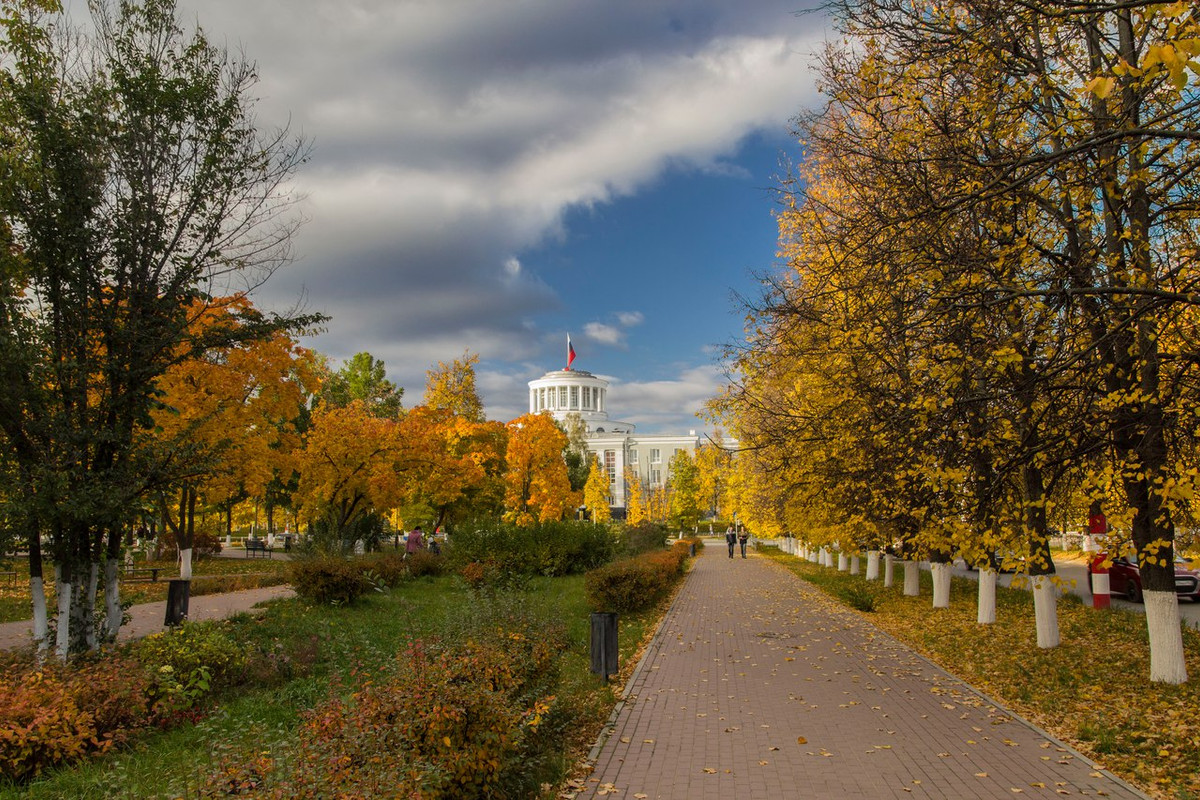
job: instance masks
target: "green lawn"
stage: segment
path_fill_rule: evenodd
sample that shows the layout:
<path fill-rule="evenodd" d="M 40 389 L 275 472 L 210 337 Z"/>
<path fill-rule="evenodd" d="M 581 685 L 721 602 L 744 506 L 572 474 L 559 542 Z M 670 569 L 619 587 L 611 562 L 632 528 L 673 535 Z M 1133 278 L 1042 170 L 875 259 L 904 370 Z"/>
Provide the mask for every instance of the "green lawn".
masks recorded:
<path fill-rule="evenodd" d="M 560 767 L 564 775 L 587 750 L 616 701 L 621 681 L 605 683 L 588 672 L 589 620 L 581 577 L 534 579 L 527 592 L 474 596 L 457 576 L 412 579 L 391 591 L 373 594 L 350 607 L 317 607 L 295 600 L 274 601 L 263 616 L 242 615 L 231 622 L 236 636 L 246 642 L 290 652 L 316 654 L 308 673 L 274 687 L 224 697 L 200 723 L 144 737 L 134 747 L 78 767 L 58 771 L 24 787 L 0 787 L 0 798 L 160 798 L 195 797 L 205 777 L 218 768 L 227 753 L 269 752 L 283 754 L 303 712 L 327 697 L 332 684 L 352 690 L 415 638 L 445 635 L 519 615 L 565 623 L 570 645 L 560 654 L 563 683 L 559 696 L 571 711 L 573 722 Z M 661 612 L 655 611 L 639 615 L 622 615 L 620 629 L 621 663 L 626 675 L 632 669 L 634 655 Z"/>

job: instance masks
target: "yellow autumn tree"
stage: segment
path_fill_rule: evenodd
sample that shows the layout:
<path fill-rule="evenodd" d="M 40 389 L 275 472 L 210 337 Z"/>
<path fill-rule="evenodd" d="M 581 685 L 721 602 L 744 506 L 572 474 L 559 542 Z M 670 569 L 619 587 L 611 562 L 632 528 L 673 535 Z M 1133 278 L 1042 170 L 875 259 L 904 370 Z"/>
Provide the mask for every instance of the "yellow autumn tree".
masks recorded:
<path fill-rule="evenodd" d="M 382 512 L 397 506 L 401 493 L 402 450 L 398 421 L 374 415 L 363 400 L 354 400 L 342 408 L 321 403 L 314 412 L 297 464 L 300 477 L 294 500 L 302 513 L 318 525 L 313 532 L 318 547 L 335 552 L 351 544 L 355 523 L 371 512 Z"/>
<path fill-rule="evenodd" d="M 427 371 L 426 389 L 423 404 L 434 409 L 446 409 L 456 416 L 471 422 L 480 422 L 484 421 L 483 404 L 476 387 L 476 376 L 474 367 L 479 362 L 479 356 L 466 351 L 462 357 L 449 363 L 439 361 L 437 368 Z"/>
<path fill-rule="evenodd" d="M 610 502 L 611 488 L 609 476 L 600 463 L 598 456 L 593 455 L 590 473 L 584 489 L 584 504 L 592 515 L 593 522 L 607 522 L 611 520 L 611 509 Z"/>
<path fill-rule="evenodd" d="M 640 476 L 635 469 L 626 468 L 624 479 L 626 486 L 626 523 L 631 526 L 635 526 L 650 520 L 648 502 Z"/>
<path fill-rule="evenodd" d="M 577 506 L 582 498 L 571 490 L 563 453 L 568 444 L 568 438 L 548 414 L 527 414 L 507 423 L 508 443 L 505 464 L 505 504 L 504 519 L 520 526 L 527 526 L 535 523 L 558 520 Z"/>

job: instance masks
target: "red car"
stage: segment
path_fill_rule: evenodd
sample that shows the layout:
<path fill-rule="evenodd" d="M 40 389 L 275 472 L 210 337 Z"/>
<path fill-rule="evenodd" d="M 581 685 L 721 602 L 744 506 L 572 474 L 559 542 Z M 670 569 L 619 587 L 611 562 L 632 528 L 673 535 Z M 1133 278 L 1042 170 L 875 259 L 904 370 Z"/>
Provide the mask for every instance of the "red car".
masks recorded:
<path fill-rule="evenodd" d="M 1143 588 L 1136 556 L 1118 556 L 1113 559 L 1108 571 L 1110 578 L 1110 591 L 1115 594 L 1123 594 L 1127 600 L 1137 603 L 1141 602 L 1143 597 Z M 1186 559 L 1176 555 L 1175 566 L 1175 590 L 1178 598 L 1200 601 L 1200 571 L 1190 567 Z M 1092 572 L 1107 558 L 1107 554 L 1102 553 L 1092 560 L 1088 578 L 1090 590 L 1092 582 Z"/>

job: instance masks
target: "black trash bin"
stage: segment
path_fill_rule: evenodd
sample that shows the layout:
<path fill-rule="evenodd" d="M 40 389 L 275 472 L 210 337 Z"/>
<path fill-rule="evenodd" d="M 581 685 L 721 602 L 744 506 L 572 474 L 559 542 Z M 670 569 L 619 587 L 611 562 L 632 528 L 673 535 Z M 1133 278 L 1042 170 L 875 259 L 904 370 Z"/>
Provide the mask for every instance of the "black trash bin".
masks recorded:
<path fill-rule="evenodd" d="M 190 580 L 180 579 L 170 579 L 169 585 L 164 624 L 170 626 L 179 624 L 187 618 L 190 592 Z"/>
<path fill-rule="evenodd" d="M 591 616 L 591 672 L 605 678 L 619 672 L 618 657 L 618 615 L 614 612 L 593 612 Z"/>

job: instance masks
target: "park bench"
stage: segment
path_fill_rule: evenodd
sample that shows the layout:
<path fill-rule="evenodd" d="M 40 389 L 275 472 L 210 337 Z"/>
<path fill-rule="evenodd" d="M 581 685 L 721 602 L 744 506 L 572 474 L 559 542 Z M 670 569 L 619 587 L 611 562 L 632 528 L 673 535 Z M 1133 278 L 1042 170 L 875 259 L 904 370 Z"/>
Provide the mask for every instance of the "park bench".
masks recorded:
<path fill-rule="evenodd" d="M 123 571 L 130 581 L 138 581 L 157 582 L 158 574 L 162 568 L 160 567 L 151 567 L 139 568 L 126 566 Z"/>
<path fill-rule="evenodd" d="M 272 549 L 267 545 L 265 541 L 257 539 L 248 539 L 245 543 L 245 548 L 247 557 L 252 557 L 256 552 L 268 558 L 272 557 Z"/>

